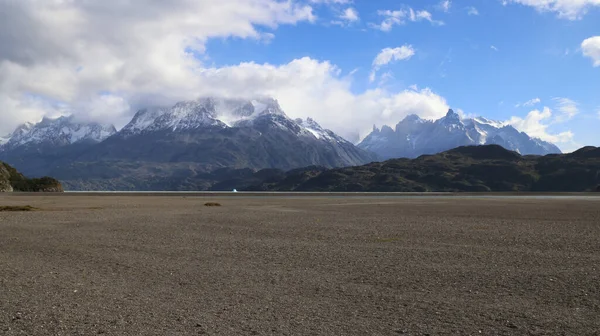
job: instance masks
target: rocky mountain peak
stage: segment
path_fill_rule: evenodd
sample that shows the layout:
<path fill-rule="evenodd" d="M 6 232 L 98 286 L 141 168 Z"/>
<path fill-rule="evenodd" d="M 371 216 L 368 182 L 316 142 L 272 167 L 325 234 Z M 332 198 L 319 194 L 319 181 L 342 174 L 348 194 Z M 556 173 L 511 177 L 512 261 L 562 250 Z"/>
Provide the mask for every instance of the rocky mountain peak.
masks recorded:
<path fill-rule="evenodd" d="M 491 120 L 481 117 L 470 119 L 462 119 L 457 113 L 450 109 L 445 116 L 433 122 L 426 121 L 414 115 L 409 115 L 397 125 L 394 131 L 384 127 L 380 130 L 375 130 L 364 139 L 358 146 L 372 151 L 384 158 L 408 157 L 413 158 L 425 154 L 433 154 L 461 146 L 495 144 L 520 153 L 524 155 L 531 154 L 542 155 L 561 152 L 559 148 L 552 144 L 529 136 L 504 123 Z"/>
<path fill-rule="evenodd" d="M 60 146 L 82 142 L 91 142 L 98 143 L 116 133 L 116 129 L 113 125 L 82 121 L 71 115 L 72 116 L 61 116 L 57 118 L 51 118 L 45 117 L 39 122 L 35 124 L 31 123 L 25 123 L 16 128 L 12 134 L 5 138 L 4 147 L 17 147 L 27 145 L 46 144 L 44 145 Z"/>
<path fill-rule="evenodd" d="M 425 121 L 417 115 L 415 114 L 409 114 L 411 115 L 407 115 L 400 123 L 412 123 Z"/>
<path fill-rule="evenodd" d="M 445 117 L 439 119 L 439 122 L 446 125 L 458 125 L 462 124 L 460 116 L 455 112 L 451 109 L 450 108 Z"/>

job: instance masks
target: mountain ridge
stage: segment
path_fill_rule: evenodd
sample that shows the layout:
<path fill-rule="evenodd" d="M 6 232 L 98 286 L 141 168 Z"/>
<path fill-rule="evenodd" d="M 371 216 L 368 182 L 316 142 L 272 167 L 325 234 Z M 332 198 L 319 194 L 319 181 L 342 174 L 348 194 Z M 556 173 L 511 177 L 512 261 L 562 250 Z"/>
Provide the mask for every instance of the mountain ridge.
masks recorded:
<path fill-rule="evenodd" d="M 43 118 L 39 123 L 25 123 L 17 127 L 14 132 L 4 137 L 4 141 L 0 142 L 0 151 L 4 151 L 16 149 L 20 147 L 29 147 L 38 145 L 59 147 L 83 142 L 96 143 L 101 142 L 117 132 L 116 128 L 111 124 L 106 125 L 96 122 L 85 122 L 77 120 L 74 116 L 62 116 L 57 118 Z"/>
<path fill-rule="evenodd" d="M 482 145 L 478 146 L 463 146 L 437 154 L 423 155 L 414 159 L 401 158 L 372 163 L 361 166 L 327 169 L 320 167 L 311 167 L 288 172 L 275 172 L 262 179 L 251 176 L 246 179 L 231 182 L 221 181 L 220 185 L 226 186 L 237 185 L 238 190 L 253 191 L 373 192 L 570 192 L 600 191 L 600 148 L 586 147 L 569 154 L 550 154 L 543 156 L 530 155 L 524 156 L 497 145 Z"/>
<path fill-rule="evenodd" d="M 424 154 L 434 154 L 460 146 L 496 144 L 525 155 L 531 154 L 542 155 L 556 153 L 561 153 L 560 149 L 554 145 L 537 138 L 533 138 L 509 125 L 481 117 L 463 119 L 457 113 L 450 109 L 445 117 L 435 120 L 426 120 L 414 115 L 407 116 L 394 127 L 384 126 L 380 129 L 374 125 L 372 132 L 360 142 L 357 146 L 375 153 L 385 159 L 405 157 L 414 158 Z"/>

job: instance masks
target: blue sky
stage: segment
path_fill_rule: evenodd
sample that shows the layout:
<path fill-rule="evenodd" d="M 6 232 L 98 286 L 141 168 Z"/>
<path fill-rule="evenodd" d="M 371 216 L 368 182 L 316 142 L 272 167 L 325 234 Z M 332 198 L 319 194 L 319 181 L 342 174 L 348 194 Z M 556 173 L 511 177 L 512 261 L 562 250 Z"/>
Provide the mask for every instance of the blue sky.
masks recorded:
<path fill-rule="evenodd" d="M 0 58 L 0 135 L 8 134 L 24 121 L 37 122 L 43 117 L 69 114 L 121 127 L 142 107 L 173 104 L 178 101 L 213 95 L 247 98 L 266 95 L 277 99 L 287 114 L 294 118 L 310 117 L 351 141 L 358 141 L 369 133 L 373 125 L 394 125 L 411 113 L 430 119 L 440 118 L 451 107 L 466 116 L 479 115 L 507 123 L 533 136 L 556 143 L 561 149 L 569 151 L 585 145 L 600 145 L 596 132 L 600 119 L 600 0 L 214 0 L 58 1 L 19 0 L 1 1 Z"/>
<path fill-rule="evenodd" d="M 490 0 L 452 1 L 446 11 L 439 1 L 406 1 L 384 0 L 370 1 L 356 0 L 352 3 L 316 6 L 316 13 L 318 17 L 316 24 L 306 22 L 270 30 L 275 36 L 268 44 L 235 38 L 213 39 L 207 45 L 207 54 L 211 63 L 217 67 L 249 61 L 260 63 L 282 64 L 304 56 L 320 60 L 327 60 L 336 65 L 345 73 L 355 71 L 352 89 L 356 94 L 381 85 L 390 90 L 403 90 L 412 85 L 429 88 L 446 99 L 449 105 L 471 115 L 480 115 L 499 120 L 507 120 L 514 116 L 524 117 L 529 111 L 546 106 L 556 111 L 559 98 L 568 98 L 577 104 L 578 113 L 566 121 L 552 122 L 547 131 L 557 133 L 571 130 L 574 134 L 574 145 L 587 144 L 600 145 L 596 126 L 600 126 L 600 68 L 593 66 L 593 61 L 582 54 L 581 42 L 600 33 L 600 10 L 593 8 L 580 19 L 562 18 L 556 11 L 541 11 L 533 7 Z M 378 75 L 386 73 L 394 76 L 381 83 L 381 76 L 374 82 L 368 81 L 374 57 L 383 49 L 398 47 L 409 44 L 416 51 L 412 58 L 383 65 Z M 377 13 L 382 10 L 426 10 L 437 24 L 425 20 L 394 25 L 390 31 L 383 31 L 377 27 L 385 18 Z M 346 8 L 355 8 L 360 20 L 339 25 L 332 24 Z M 522 105 L 537 98 L 539 103 Z"/>

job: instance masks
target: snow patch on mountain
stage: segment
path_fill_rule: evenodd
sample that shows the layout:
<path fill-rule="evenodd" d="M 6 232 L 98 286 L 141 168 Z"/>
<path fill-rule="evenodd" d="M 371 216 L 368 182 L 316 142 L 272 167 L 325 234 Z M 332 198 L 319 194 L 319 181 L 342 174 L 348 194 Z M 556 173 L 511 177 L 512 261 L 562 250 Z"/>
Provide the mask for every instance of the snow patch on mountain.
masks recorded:
<path fill-rule="evenodd" d="M 315 120 L 311 118 L 305 119 L 296 119 L 296 121 L 303 129 L 307 131 L 313 136 L 317 139 L 337 142 L 346 141 L 340 137 L 336 135 L 331 131 L 326 129 L 323 129 Z"/>
<path fill-rule="evenodd" d="M 481 117 L 476 117 L 470 120 L 477 122 L 477 123 L 491 126 L 495 128 L 501 128 L 505 126 L 506 124 L 502 122 L 488 119 L 480 116 Z"/>

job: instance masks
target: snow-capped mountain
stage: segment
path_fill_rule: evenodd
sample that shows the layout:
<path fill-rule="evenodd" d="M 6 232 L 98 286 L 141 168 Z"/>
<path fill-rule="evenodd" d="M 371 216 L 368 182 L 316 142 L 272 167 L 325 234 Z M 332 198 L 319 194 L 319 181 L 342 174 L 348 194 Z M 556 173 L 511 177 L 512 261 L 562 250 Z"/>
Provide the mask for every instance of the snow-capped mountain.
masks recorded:
<path fill-rule="evenodd" d="M 172 107 L 152 107 L 143 109 L 137 112 L 131 121 L 118 133 L 122 136 L 127 137 L 149 132 L 164 131 L 181 131 L 212 127 L 222 128 L 233 127 L 244 121 L 252 120 L 262 115 L 276 114 L 286 116 L 274 99 L 257 99 L 253 100 L 231 99 L 221 99 L 209 97 L 191 101 L 179 102 Z"/>
<path fill-rule="evenodd" d="M 242 99 L 230 99 L 210 97 L 189 101 L 180 102 L 171 107 L 153 107 L 140 110 L 124 128 L 83 155 L 85 161 L 110 160 L 130 160 L 156 162 L 191 162 L 204 165 L 207 170 L 224 167 L 247 168 L 272 168 L 289 169 L 312 165 L 331 167 L 346 166 L 367 163 L 378 159 L 375 155 L 359 148 L 329 130 L 324 129 L 314 120 L 290 119 L 275 100 L 270 98 Z"/>
<path fill-rule="evenodd" d="M 322 141 L 338 143 L 350 143 L 330 130 L 324 129 L 313 119 L 297 119 L 293 120 L 286 115 L 279 105 L 277 101 L 271 98 L 259 98 L 250 100 L 238 99 L 222 99 L 210 97 L 191 101 L 180 102 L 171 107 L 153 107 L 143 109 L 137 112 L 133 118 L 117 135 L 124 138 L 158 132 L 186 132 L 204 129 L 250 128 L 259 129 L 266 126 L 270 126 L 291 132 L 296 135 L 312 138 Z"/>
<path fill-rule="evenodd" d="M 94 122 L 82 122 L 77 120 L 72 116 L 64 116 L 55 119 L 45 118 L 37 124 L 30 123 L 26 123 L 20 126 L 11 134 L 4 138 L 0 148 L 2 150 L 9 150 L 22 147 L 47 146 L 57 147 L 79 143 L 99 143 L 117 132 L 113 125 L 104 125 Z"/>
<path fill-rule="evenodd" d="M 540 155 L 555 153 L 560 153 L 560 149 L 554 145 L 536 138 L 529 137 L 526 133 L 520 132 L 511 126 L 481 117 L 470 119 L 461 119 L 459 115 L 450 109 L 446 116 L 434 121 L 424 120 L 415 115 L 410 115 L 396 125 L 395 129 L 384 125 L 380 130 L 374 126 L 373 132 L 366 137 L 358 146 L 371 151 L 386 159 L 400 157 L 414 158 L 424 154 L 434 154 L 460 146 L 496 144 L 525 155 L 531 154 Z"/>

